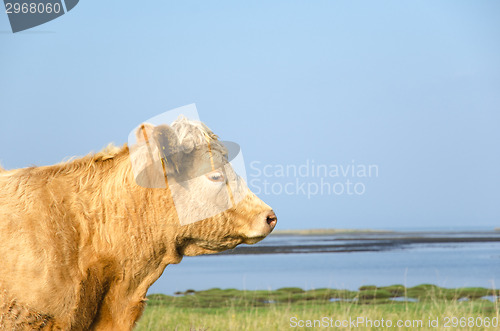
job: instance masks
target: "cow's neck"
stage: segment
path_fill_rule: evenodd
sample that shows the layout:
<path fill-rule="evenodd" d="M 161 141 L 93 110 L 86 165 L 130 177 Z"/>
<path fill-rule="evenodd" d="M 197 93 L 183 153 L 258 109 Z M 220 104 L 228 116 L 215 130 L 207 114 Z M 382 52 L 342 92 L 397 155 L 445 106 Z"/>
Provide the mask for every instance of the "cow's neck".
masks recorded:
<path fill-rule="evenodd" d="M 175 208 L 165 189 L 148 189 L 140 187 L 134 181 L 128 154 L 117 156 L 113 164 L 96 170 L 94 181 L 89 181 L 90 189 L 95 190 L 94 195 L 101 200 L 100 207 L 94 214 L 95 218 L 92 223 L 90 240 L 93 244 L 88 248 L 102 253 L 95 259 L 107 260 L 114 264 L 110 269 L 116 278 L 111 280 L 110 290 L 113 296 L 121 297 L 124 301 L 130 300 L 134 301 L 141 300 L 153 282 L 158 279 L 166 266 L 171 263 L 179 263 L 181 259 L 176 248 L 174 235 L 178 226 L 175 219 Z M 103 267 L 100 261 L 94 261 Z"/>

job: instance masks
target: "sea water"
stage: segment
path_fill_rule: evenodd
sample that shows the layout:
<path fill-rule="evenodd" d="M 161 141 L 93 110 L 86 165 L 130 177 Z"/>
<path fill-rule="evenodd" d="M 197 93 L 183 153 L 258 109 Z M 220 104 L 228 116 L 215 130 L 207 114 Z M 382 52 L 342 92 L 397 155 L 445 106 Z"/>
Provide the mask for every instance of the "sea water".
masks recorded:
<path fill-rule="evenodd" d="M 172 294 L 177 291 L 184 291 L 188 289 L 201 290 L 212 288 L 231 288 L 251 290 L 260 289 L 277 289 L 283 287 L 300 287 L 304 289 L 332 288 L 356 290 L 363 285 L 374 285 L 381 286 L 401 284 L 409 287 L 426 283 L 446 287 L 473 287 L 500 288 L 500 242 L 460 242 L 458 243 L 422 243 L 384 247 L 380 250 L 366 251 L 318 253 L 311 249 L 304 253 L 213 255 L 185 257 L 179 265 L 169 265 L 162 276 L 150 289 L 148 293 L 157 293 Z M 338 236 L 278 236 L 265 239 L 260 245 L 274 246 L 323 244 L 330 241 L 341 248 L 343 243 L 357 242 L 361 244 L 372 242 L 376 245 L 376 240 L 369 235 L 353 241 L 356 234 L 352 234 L 349 240 L 343 241 L 346 237 Z M 442 237 L 443 233 L 419 233 L 419 237 Z M 491 233 L 469 233 L 469 237 L 491 236 Z M 463 234 L 447 233 L 448 237 L 464 236 Z M 380 239 L 381 235 L 372 235 Z"/>

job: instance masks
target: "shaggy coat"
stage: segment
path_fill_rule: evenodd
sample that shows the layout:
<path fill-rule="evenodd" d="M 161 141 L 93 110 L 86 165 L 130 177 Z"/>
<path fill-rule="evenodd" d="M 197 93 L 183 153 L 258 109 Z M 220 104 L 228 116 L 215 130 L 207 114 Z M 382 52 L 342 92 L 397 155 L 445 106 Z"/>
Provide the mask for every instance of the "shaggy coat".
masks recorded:
<path fill-rule="evenodd" d="M 271 208 L 249 191 L 245 198 L 235 206 L 213 217 L 187 225 L 181 226 L 175 216 L 173 201 L 168 188 L 145 188 L 137 185 L 131 167 L 128 146 L 109 148 L 100 153 L 53 166 L 35 167 L 7 171 L 0 168 L 0 329 L 19 330 L 131 330 L 141 315 L 145 305 L 147 290 L 160 276 L 168 264 L 179 263 L 184 255 L 195 255 L 211 253 L 233 248 L 240 243 L 252 244 L 264 238 L 274 227 L 277 221 Z M 210 139 L 216 142 L 216 136 L 209 132 Z"/>

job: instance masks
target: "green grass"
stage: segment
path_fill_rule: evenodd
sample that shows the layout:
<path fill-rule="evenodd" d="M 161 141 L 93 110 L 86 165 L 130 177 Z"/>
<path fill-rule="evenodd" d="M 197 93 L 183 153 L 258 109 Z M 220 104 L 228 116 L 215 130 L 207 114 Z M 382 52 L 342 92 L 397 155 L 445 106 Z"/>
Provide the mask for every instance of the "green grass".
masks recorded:
<path fill-rule="evenodd" d="M 306 291 L 299 288 L 283 288 L 273 291 L 243 291 L 232 289 L 213 289 L 195 292 L 190 289 L 181 295 L 173 296 L 158 294 L 148 296 L 149 301 L 143 316 L 137 326 L 136 330 L 276 330 L 291 329 L 290 319 L 305 320 L 321 320 L 324 316 L 336 320 L 347 320 L 361 317 L 373 320 L 390 319 L 394 324 L 398 320 L 421 320 L 424 325 L 420 330 L 433 329 L 442 329 L 445 317 L 499 318 L 499 303 L 481 299 L 482 296 L 500 295 L 498 290 L 479 288 L 464 288 L 448 289 L 426 284 L 408 288 L 398 285 L 384 287 L 364 286 L 357 291 L 330 289 L 325 288 Z M 397 297 L 416 298 L 419 302 L 398 302 L 390 299 Z M 439 318 L 440 328 L 428 327 L 429 318 Z M 392 330 L 409 330 L 416 329 L 411 327 L 405 328 L 391 327 Z M 480 329 L 467 327 L 460 327 L 461 330 Z M 355 330 L 367 330 L 371 328 L 359 327 Z M 306 330 L 313 328 L 293 328 Z"/>

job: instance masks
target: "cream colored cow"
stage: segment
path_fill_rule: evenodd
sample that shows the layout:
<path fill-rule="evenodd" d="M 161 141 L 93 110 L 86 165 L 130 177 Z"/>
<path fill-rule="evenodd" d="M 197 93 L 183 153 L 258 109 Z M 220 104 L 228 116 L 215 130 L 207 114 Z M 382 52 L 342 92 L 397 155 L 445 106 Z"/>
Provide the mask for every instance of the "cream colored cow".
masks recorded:
<path fill-rule="evenodd" d="M 253 244 L 267 236 L 278 222 L 272 209 L 248 190 L 242 200 L 232 207 L 209 218 L 185 225 L 178 222 L 170 188 L 148 188 L 137 185 L 132 170 L 128 146 L 120 148 L 110 147 L 99 153 L 56 165 L 6 171 L 0 168 L 0 329 L 11 330 L 41 329 L 46 330 L 131 330 L 144 309 L 146 291 L 160 276 L 168 264 L 179 263 L 184 255 L 189 256 L 219 252 L 243 243 Z M 169 173 L 175 171 L 181 177 L 197 171 L 205 163 L 198 164 L 202 144 L 192 144 L 208 137 L 212 157 L 223 161 L 225 153 L 216 136 L 203 124 L 185 121 L 182 125 L 143 126 L 138 135 L 146 133 L 150 144 L 159 150 L 171 149 L 173 157 L 164 156 L 164 173 L 169 179 Z M 196 182 L 198 190 L 213 191 L 214 185 L 225 185 L 224 173 L 215 173 L 202 171 Z M 182 146 L 183 169 L 176 169 L 175 150 Z M 165 136 L 178 138 L 165 140 Z"/>

